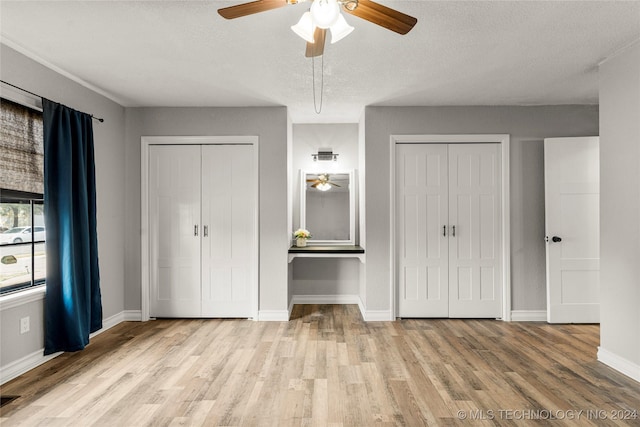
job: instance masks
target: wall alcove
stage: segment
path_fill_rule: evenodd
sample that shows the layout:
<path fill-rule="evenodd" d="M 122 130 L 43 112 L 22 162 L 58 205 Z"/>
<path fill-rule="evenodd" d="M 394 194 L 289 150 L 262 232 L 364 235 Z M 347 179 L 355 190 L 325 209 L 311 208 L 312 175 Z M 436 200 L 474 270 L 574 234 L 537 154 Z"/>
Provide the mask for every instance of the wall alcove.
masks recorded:
<path fill-rule="evenodd" d="M 292 183 L 291 220 L 292 232 L 299 228 L 305 228 L 313 234 L 306 247 L 297 248 L 293 237 L 288 252 L 289 277 L 288 281 L 290 308 L 295 304 L 357 304 L 362 306 L 362 271 L 365 260 L 365 249 L 359 246 L 359 195 L 360 191 L 359 162 L 359 124 L 294 124 L 291 151 L 292 164 L 289 178 Z M 325 147 L 338 154 L 335 160 L 315 160 L 313 155 Z M 324 192 L 318 189 L 318 184 L 324 179 L 334 184 Z"/>

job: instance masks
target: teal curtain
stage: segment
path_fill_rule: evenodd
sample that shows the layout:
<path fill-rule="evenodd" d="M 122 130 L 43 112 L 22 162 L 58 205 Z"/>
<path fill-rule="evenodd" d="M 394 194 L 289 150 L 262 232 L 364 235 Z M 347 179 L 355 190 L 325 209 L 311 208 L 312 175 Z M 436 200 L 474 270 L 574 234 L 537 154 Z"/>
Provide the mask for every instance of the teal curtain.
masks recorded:
<path fill-rule="evenodd" d="M 102 328 L 102 309 L 98 262 L 97 239 L 94 146 L 91 116 L 43 98 L 44 162 L 44 195 L 47 261 L 45 307 L 45 355 L 61 351 L 79 351 L 89 343 L 89 334 Z"/>

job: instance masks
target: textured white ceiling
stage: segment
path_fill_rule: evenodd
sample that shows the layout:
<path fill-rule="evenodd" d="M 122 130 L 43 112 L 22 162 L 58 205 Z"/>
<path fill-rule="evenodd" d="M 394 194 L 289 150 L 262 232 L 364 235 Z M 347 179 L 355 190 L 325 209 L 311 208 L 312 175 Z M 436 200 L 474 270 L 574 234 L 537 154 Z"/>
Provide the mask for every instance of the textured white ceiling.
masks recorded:
<path fill-rule="evenodd" d="M 100 89 L 124 106 L 287 106 L 294 123 L 358 122 L 365 105 L 415 106 L 420 105 L 517 105 L 598 103 L 597 63 L 640 37 L 640 1 L 376 1 L 418 18 L 417 26 L 404 37 L 350 15 L 345 17 L 356 30 L 337 44 L 328 44 L 324 56 L 324 90 L 322 114 L 314 113 L 311 60 L 304 57 L 304 42 L 289 29 L 309 6 L 308 2 L 229 21 L 219 17 L 216 9 L 244 2 L 238 1 L 0 1 L 2 42 L 54 65 Z M 316 60 L 318 102 L 321 60 Z"/>

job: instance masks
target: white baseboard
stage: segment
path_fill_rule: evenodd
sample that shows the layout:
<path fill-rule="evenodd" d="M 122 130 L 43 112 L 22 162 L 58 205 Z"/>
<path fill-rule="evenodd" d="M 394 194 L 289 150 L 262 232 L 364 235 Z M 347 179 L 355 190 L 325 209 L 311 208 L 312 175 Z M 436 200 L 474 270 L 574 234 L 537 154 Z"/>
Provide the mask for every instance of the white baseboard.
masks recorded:
<path fill-rule="evenodd" d="M 102 328 L 97 331 L 90 334 L 90 339 L 115 326 L 120 323 L 124 321 L 124 312 L 120 312 L 112 316 L 103 319 L 103 324 Z"/>
<path fill-rule="evenodd" d="M 44 347 L 19 359 L 4 366 L 0 366 L 0 384 L 3 384 L 54 358 L 63 353 L 62 351 L 51 355 L 44 356 Z M 107 318 L 103 319 L 103 327 L 99 330 L 90 334 L 90 339 L 111 328 L 124 321 L 136 321 L 141 319 L 141 312 L 138 310 L 128 310 L 116 314 Z"/>
<path fill-rule="evenodd" d="M 366 310 L 365 306 L 361 299 L 359 301 L 359 308 L 364 321 L 368 322 L 373 321 L 394 321 L 396 316 L 393 316 L 390 310 Z"/>
<path fill-rule="evenodd" d="M 258 321 L 283 321 L 285 322 L 289 320 L 290 314 L 290 310 L 260 310 L 258 313 Z"/>
<path fill-rule="evenodd" d="M 601 362 L 631 378 L 640 383 L 640 365 L 634 363 L 611 352 L 599 346 L 598 348 L 597 359 Z"/>
<path fill-rule="evenodd" d="M 365 310 L 361 298 L 357 295 L 293 295 L 290 302 L 289 309 L 289 313 L 292 312 L 294 304 L 357 304 L 364 319 L 365 317 Z"/>
<path fill-rule="evenodd" d="M 367 310 L 363 311 L 361 306 L 361 311 L 364 321 L 368 322 L 375 321 L 392 321 L 396 319 L 392 315 L 390 310 Z"/>
<path fill-rule="evenodd" d="M 295 304 L 360 304 L 360 299 L 358 295 L 293 295 L 290 306 L 292 306 Z"/>
<path fill-rule="evenodd" d="M 89 335 L 91 339 L 92 338 L 97 335 L 123 322 L 128 321 L 141 321 L 141 310 L 125 310 L 121 312 L 107 318 L 103 319 L 103 327 L 99 330 Z"/>
<path fill-rule="evenodd" d="M 123 313 L 123 321 L 142 321 L 142 317 L 141 310 L 124 310 Z"/>
<path fill-rule="evenodd" d="M 0 384 L 3 384 L 56 357 L 64 353 L 62 352 L 55 353 L 50 355 L 44 356 L 44 348 L 43 348 L 34 352 L 4 366 L 0 367 Z"/>
<path fill-rule="evenodd" d="M 547 310 L 511 310 L 511 321 L 516 322 L 522 322 L 526 321 L 535 322 L 547 322 Z"/>
<path fill-rule="evenodd" d="M 293 311 L 294 301 L 294 297 L 292 297 L 289 304 L 288 309 L 288 320 L 290 320 L 292 311 Z"/>
<path fill-rule="evenodd" d="M 365 314 L 366 310 L 363 302 L 362 299 L 360 299 L 358 304 L 361 315 L 364 320 L 365 318 Z"/>

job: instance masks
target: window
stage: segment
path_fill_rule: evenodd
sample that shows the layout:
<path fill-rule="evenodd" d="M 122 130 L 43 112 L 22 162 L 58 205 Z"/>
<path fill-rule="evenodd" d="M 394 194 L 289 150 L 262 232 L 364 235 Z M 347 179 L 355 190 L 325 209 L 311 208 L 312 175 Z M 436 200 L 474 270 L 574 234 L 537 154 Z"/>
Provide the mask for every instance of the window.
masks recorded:
<path fill-rule="evenodd" d="M 4 230 L 0 234 L 0 294 L 12 292 L 45 283 L 45 268 L 46 264 L 45 245 L 46 233 L 44 225 L 44 211 L 42 195 L 6 190 L 0 190 L 0 230 Z"/>
<path fill-rule="evenodd" d="M 43 186 L 43 145 L 42 114 L 36 110 L 2 99 L 0 103 L 0 295 L 45 283 L 45 247 L 46 231 L 44 225 Z"/>

